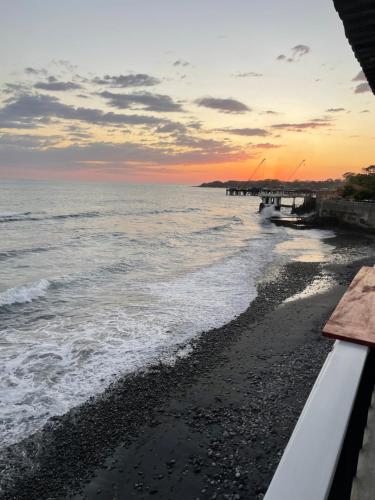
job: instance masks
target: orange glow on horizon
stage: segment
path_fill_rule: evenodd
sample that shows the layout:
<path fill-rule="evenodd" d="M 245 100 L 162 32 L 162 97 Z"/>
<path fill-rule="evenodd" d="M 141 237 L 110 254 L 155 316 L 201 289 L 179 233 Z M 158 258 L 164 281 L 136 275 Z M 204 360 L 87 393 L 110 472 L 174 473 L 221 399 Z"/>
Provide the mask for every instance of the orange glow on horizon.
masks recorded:
<path fill-rule="evenodd" d="M 47 172 L 41 169 L 17 169 L 17 174 L 11 168 L 4 172 L 6 178 L 50 180 L 69 180 L 104 182 L 152 183 L 159 184 L 188 184 L 197 185 L 204 182 L 236 180 L 243 181 L 249 180 L 259 161 L 248 161 L 239 163 L 201 164 L 157 166 L 151 167 L 141 173 L 135 169 L 134 173 L 127 170 L 121 171 L 121 165 L 116 169 L 111 168 L 107 169 L 105 165 L 99 168 L 93 168 L 89 166 L 72 171 L 66 172 L 51 170 Z M 312 167 L 307 161 L 290 180 L 325 180 L 329 178 L 341 178 L 346 171 L 360 172 L 362 167 L 356 169 L 350 166 L 328 166 L 322 165 Z M 278 163 L 268 159 L 263 170 L 262 166 L 253 177 L 252 180 L 257 181 L 264 179 L 278 179 L 286 182 L 299 163 L 299 159 L 285 163 Z"/>
<path fill-rule="evenodd" d="M 241 154 L 233 155 L 231 161 L 216 161 L 208 157 L 204 163 L 183 163 L 169 164 L 135 161 L 109 161 L 92 158 L 92 160 L 76 161 L 74 168 L 66 169 L 57 167 L 45 168 L 32 166 L 13 168 L 9 166 L 2 169 L 3 177 L 8 178 L 58 180 L 78 180 L 85 181 L 174 184 L 189 184 L 196 185 L 204 182 L 236 180 L 242 181 L 267 179 L 292 180 L 321 180 L 342 178 L 343 174 L 348 171 L 359 172 L 365 167 L 374 163 L 375 138 L 363 136 L 334 136 L 313 132 L 286 135 L 279 147 L 265 149 L 249 148 Z M 265 162 L 257 171 L 256 168 L 262 158 L 266 158 Z M 296 170 L 297 166 L 304 158 L 307 162 Z"/>

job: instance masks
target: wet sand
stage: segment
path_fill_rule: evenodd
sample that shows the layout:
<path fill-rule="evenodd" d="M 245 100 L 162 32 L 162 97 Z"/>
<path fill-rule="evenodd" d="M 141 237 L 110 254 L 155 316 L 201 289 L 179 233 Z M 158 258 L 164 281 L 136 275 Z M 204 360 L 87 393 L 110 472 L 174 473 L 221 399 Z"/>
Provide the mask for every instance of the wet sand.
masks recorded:
<path fill-rule="evenodd" d="M 0 497 L 6 499 L 143 499 L 152 497 L 162 499 L 258 499 L 262 498 L 318 373 L 333 342 L 321 337 L 321 328 L 361 265 L 374 265 L 373 256 L 346 263 L 329 264 L 294 262 L 285 266 L 272 278 L 259 284 L 257 297 L 245 312 L 227 325 L 205 333 L 193 343 L 193 355 L 178 360 L 174 366 L 158 365 L 146 372 L 127 377 L 110 386 L 104 394 L 71 411 L 62 417 L 54 417 L 43 431 L 10 448 L 2 461 L 6 471 L 3 492 Z M 340 255 L 354 253 L 360 247 L 372 252 L 373 243 L 356 234 L 345 233 L 329 243 L 335 243 L 338 263 Z M 327 273 L 337 283 L 327 291 L 288 302 L 283 301 L 301 291 L 311 282 L 319 283 Z"/>

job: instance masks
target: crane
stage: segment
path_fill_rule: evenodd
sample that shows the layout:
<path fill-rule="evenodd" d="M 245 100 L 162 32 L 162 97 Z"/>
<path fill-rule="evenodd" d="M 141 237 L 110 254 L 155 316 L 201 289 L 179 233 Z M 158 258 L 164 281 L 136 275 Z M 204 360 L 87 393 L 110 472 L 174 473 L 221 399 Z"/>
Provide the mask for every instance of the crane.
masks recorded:
<path fill-rule="evenodd" d="M 293 176 L 294 176 L 301 166 L 302 167 L 306 162 L 306 160 L 302 160 L 298 165 L 291 173 L 287 179 L 286 182 L 289 182 L 292 177 Z"/>
<path fill-rule="evenodd" d="M 251 181 L 258 170 L 266 160 L 266 158 L 263 158 L 256 167 L 248 180 L 249 183 Z"/>

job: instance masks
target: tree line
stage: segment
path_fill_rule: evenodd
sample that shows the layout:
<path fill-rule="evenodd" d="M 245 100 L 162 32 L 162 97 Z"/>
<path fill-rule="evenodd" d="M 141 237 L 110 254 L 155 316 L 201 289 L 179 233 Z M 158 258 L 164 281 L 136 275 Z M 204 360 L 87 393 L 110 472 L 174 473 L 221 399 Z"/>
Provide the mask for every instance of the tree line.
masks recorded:
<path fill-rule="evenodd" d="M 294 190 L 300 190 L 307 189 L 312 190 L 331 189 L 337 189 L 343 186 L 343 179 L 332 179 L 330 178 L 322 181 L 306 180 L 283 181 L 278 179 L 267 179 L 252 181 L 246 181 L 230 180 L 222 182 L 223 181 L 214 181 L 201 184 L 199 187 L 228 188 L 250 189 L 253 188 L 275 189 L 280 188 Z"/>
<path fill-rule="evenodd" d="M 362 173 L 357 174 L 350 172 L 345 173 L 344 176 L 345 181 L 341 189 L 341 193 L 344 198 L 351 199 L 358 201 L 371 200 L 375 200 L 375 165 L 371 165 L 362 169 Z"/>

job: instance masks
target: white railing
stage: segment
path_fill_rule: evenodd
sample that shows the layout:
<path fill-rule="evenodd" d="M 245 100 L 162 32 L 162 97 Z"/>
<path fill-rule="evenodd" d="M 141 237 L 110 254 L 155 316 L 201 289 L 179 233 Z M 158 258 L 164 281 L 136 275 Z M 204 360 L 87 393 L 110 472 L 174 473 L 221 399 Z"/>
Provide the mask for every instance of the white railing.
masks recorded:
<path fill-rule="evenodd" d="M 368 347 L 344 341 L 336 341 L 323 366 L 302 412 L 266 494 L 263 500 L 326 500 L 329 494 L 342 448 L 364 366 L 369 351 Z"/>

